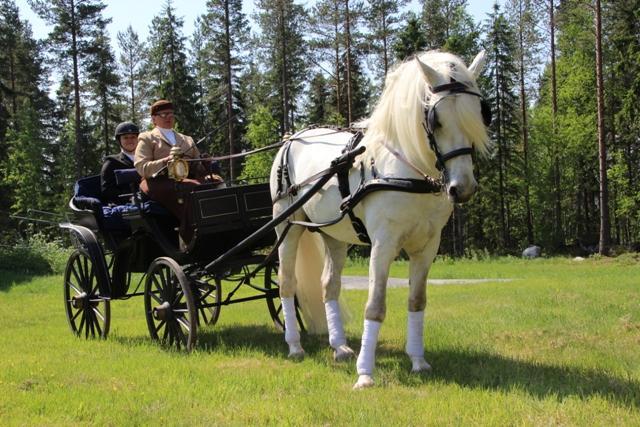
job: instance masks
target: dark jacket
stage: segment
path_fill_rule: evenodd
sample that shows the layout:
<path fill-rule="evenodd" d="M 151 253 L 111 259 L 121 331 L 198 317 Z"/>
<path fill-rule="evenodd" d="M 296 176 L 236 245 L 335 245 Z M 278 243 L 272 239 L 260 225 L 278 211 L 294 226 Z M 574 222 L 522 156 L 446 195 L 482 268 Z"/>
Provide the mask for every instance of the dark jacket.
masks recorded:
<path fill-rule="evenodd" d="M 101 182 L 102 202 L 107 204 L 110 203 L 119 204 L 126 203 L 127 199 L 120 196 L 123 194 L 131 194 L 131 188 L 129 184 L 117 186 L 114 171 L 121 169 L 130 169 L 135 167 L 133 163 L 122 151 L 120 153 L 106 157 L 101 170 Z"/>

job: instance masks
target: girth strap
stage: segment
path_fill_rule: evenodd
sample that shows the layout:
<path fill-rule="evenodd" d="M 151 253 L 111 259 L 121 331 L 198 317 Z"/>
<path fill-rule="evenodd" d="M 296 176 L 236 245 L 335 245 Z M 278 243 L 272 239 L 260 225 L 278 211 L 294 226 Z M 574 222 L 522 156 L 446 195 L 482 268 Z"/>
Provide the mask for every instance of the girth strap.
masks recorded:
<path fill-rule="evenodd" d="M 352 208 L 349 208 L 346 212 L 350 219 L 355 232 L 361 242 L 369 245 L 371 242 L 364 224 L 353 212 Z M 351 197 L 351 193 L 349 183 L 349 169 L 342 169 L 337 172 L 338 184 L 339 190 L 343 199 L 343 201 Z M 356 132 L 350 140 L 343 151 L 345 152 L 352 151 L 359 143 L 363 137 L 363 132 Z M 343 209 L 341 217 L 345 215 Z"/>

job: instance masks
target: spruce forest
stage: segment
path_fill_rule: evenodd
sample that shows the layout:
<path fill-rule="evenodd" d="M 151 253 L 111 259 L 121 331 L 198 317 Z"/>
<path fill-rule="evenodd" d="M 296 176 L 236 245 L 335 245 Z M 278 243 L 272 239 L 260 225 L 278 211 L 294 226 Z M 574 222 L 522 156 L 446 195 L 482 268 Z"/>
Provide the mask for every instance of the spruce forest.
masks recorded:
<path fill-rule="evenodd" d="M 479 84 L 494 113 L 490 131 L 494 149 L 488 157 L 475 159 L 479 191 L 471 202 L 457 207 L 442 236 L 441 253 L 457 257 L 475 253 L 518 254 L 531 243 L 541 246 L 544 254 L 640 250 L 640 0 L 503 0 L 478 23 L 468 11 L 468 0 L 421 0 L 417 8 L 406 0 L 318 0 L 305 4 L 299 0 L 255 0 L 252 16 L 242 14 L 242 0 L 208 0 L 194 26 L 193 34 L 185 34 L 183 21 L 171 0 L 159 4 L 153 21 L 139 24 L 150 29 L 145 40 L 133 27 L 113 35 L 107 32 L 106 0 L 28 0 L 29 7 L 48 24 L 49 36 L 37 40 L 14 0 L 0 0 L 0 243 L 12 242 L 18 230 L 8 214 L 26 215 L 34 210 L 64 214 L 77 178 L 99 173 L 103 156 L 120 151 L 113 133 L 119 121 L 133 121 L 145 129 L 149 124 L 149 104 L 160 98 L 171 99 L 176 107 L 177 128 L 197 140 L 206 136 L 200 151 L 218 156 L 273 144 L 284 135 L 314 124 L 348 125 L 366 117 L 375 105 L 389 68 L 419 51 L 437 49 L 453 52 L 469 63 L 482 48 L 489 57 Z M 221 164 L 226 180 L 267 177 L 273 153 L 264 153 Z"/>

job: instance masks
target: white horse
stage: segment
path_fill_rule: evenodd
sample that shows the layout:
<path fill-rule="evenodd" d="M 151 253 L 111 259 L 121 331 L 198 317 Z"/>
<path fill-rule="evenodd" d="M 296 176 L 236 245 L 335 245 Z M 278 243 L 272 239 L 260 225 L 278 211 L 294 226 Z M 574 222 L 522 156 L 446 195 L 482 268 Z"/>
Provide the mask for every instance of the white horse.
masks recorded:
<path fill-rule="evenodd" d="M 372 115 L 366 122 L 366 131 L 361 143 L 367 149 L 356 160 L 349 174 L 349 184 L 352 192 L 362 183 L 377 177 L 424 179 L 444 177 L 444 191 L 434 194 L 417 194 L 395 191 L 378 191 L 367 195 L 352 211 L 365 225 L 371 244 L 368 299 L 365 309 L 364 329 L 357 364 L 358 379 L 353 388 L 372 386 L 378 333 L 386 313 L 385 296 L 390 264 L 403 248 L 410 258 L 407 352 L 412 362 L 412 372 L 429 370 L 430 366 L 425 359 L 423 332 L 427 274 L 439 247 L 441 231 L 450 216 L 454 203 L 468 201 L 478 188 L 473 173 L 471 148 L 486 154 L 489 142 L 486 129 L 488 110 L 482 102 L 476 80 L 484 64 L 485 52 L 479 53 L 468 68 L 457 56 L 440 52 L 426 52 L 399 65 L 387 76 L 383 93 Z M 337 223 L 321 229 L 321 233 L 312 233 L 297 225 L 291 226 L 279 248 L 279 282 L 285 325 L 285 339 L 289 349 L 289 357 L 300 358 L 304 355 L 295 315 L 294 297 L 298 295 L 303 311 L 311 311 L 311 318 L 305 315 L 310 331 L 321 331 L 326 317 L 329 339 L 336 360 L 348 359 L 355 354 L 346 341 L 339 304 L 341 276 L 349 244 L 361 244 L 348 217 Z M 274 162 L 270 179 L 274 217 L 284 211 L 312 183 L 305 183 L 297 193 L 278 198 L 278 190 L 286 190 L 288 183 L 300 183 L 327 167 L 339 155 L 353 134 L 325 128 L 315 128 L 293 135 L 288 147 L 280 150 Z M 342 199 L 337 178 L 333 177 L 326 185 L 289 218 L 298 221 L 328 222 L 338 217 Z M 289 179 L 284 181 L 281 164 L 288 171 Z M 280 237 L 284 231 L 285 224 L 280 224 L 276 231 Z"/>

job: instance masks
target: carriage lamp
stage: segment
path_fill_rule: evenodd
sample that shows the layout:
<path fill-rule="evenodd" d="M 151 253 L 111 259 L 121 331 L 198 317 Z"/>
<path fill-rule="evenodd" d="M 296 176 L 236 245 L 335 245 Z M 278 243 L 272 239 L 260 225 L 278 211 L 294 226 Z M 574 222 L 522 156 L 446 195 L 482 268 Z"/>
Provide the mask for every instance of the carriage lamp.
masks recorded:
<path fill-rule="evenodd" d="M 170 154 L 172 157 L 167 164 L 169 178 L 179 182 L 183 180 L 188 177 L 189 171 L 189 166 L 188 161 L 184 160 L 182 151 L 177 147 L 172 147 Z"/>

